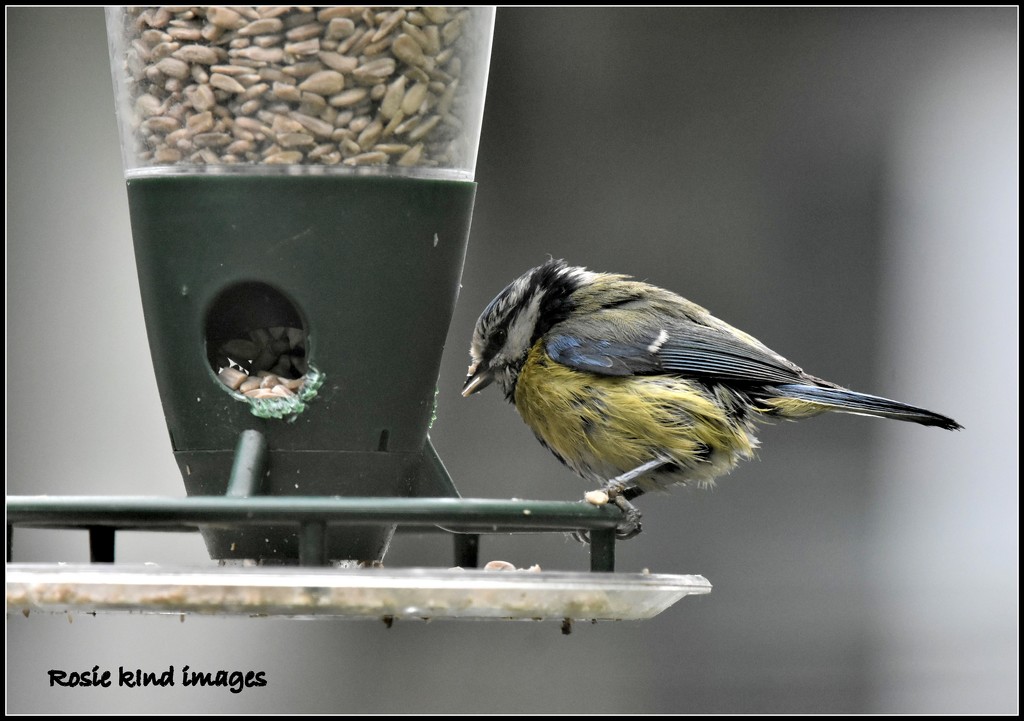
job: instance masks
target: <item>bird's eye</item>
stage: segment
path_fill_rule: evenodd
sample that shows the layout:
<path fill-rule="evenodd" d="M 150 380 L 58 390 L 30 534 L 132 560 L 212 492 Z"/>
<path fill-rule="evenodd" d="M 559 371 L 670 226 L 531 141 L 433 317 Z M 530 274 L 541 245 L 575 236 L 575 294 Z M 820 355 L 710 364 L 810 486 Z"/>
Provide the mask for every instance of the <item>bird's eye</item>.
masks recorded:
<path fill-rule="evenodd" d="M 504 345 L 507 339 L 507 330 L 503 328 L 499 328 L 494 331 L 492 338 L 493 337 L 494 344 L 499 346 Z"/>

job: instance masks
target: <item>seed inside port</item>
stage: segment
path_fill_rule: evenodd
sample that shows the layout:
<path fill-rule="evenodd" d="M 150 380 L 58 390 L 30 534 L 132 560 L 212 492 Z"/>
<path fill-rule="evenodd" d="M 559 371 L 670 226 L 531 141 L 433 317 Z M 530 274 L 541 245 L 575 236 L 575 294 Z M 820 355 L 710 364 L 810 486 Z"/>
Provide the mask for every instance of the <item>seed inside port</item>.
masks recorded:
<path fill-rule="evenodd" d="M 221 293 L 212 305 L 207 315 L 206 347 L 209 363 L 223 385 L 240 400 L 249 401 L 254 414 L 263 417 L 286 417 L 302 411 L 305 403 L 315 395 L 323 376 L 307 363 L 307 335 L 305 324 L 294 305 L 282 294 L 267 284 L 251 282 L 233 285 Z"/>

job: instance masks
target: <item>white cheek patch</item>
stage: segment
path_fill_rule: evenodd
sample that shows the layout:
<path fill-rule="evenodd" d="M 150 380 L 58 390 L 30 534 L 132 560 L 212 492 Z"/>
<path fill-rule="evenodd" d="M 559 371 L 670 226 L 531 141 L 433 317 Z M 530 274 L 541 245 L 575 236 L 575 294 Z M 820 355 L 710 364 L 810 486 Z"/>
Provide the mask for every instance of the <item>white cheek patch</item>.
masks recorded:
<path fill-rule="evenodd" d="M 511 360 L 525 355 L 529 348 L 534 329 L 538 318 L 541 301 L 541 294 L 537 293 L 531 298 L 529 303 L 517 316 L 509 330 L 506 342 L 499 354 L 503 358 Z"/>

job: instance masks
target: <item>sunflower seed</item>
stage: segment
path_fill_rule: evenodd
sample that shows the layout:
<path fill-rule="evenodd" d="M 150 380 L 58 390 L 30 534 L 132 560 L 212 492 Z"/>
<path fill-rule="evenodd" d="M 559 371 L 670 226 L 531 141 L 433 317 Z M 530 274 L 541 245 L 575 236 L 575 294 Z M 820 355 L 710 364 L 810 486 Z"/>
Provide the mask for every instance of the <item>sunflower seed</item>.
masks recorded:
<path fill-rule="evenodd" d="M 355 24 L 350 18 L 344 17 L 331 18 L 328 23 L 325 34 L 325 38 L 338 39 L 346 38 L 352 35 L 355 30 Z"/>
<path fill-rule="evenodd" d="M 311 92 L 324 96 L 338 94 L 344 87 L 344 76 L 339 72 L 332 70 L 324 70 L 311 75 L 298 86 L 300 90 Z"/>
<path fill-rule="evenodd" d="M 320 43 L 318 38 L 315 38 L 302 41 L 285 43 L 284 51 L 289 54 L 297 56 L 301 56 L 316 55 L 320 50 Z"/>
<path fill-rule="evenodd" d="M 402 155 L 397 164 L 403 167 L 410 167 L 418 164 L 423 152 L 423 144 L 419 143 Z"/>
<path fill-rule="evenodd" d="M 179 150 L 165 146 L 156 150 L 154 154 L 154 159 L 157 163 L 164 164 L 173 164 L 179 162 L 181 159 L 181 153 Z"/>
<path fill-rule="evenodd" d="M 357 142 L 362 150 L 367 150 L 376 143 L 380 136 L 383 129 L 383 125 L 379 119 L 373 119 L 358 136 Z"/>
<path fill-rule="evenodd" d="M 425 58 L 423 50 L 413 37 L 408 34 L 403 33 L 394 40 L 391 46 L 392 51 L 398 59 L 410 65 L 417 66 L 422 66 L 425 62 Z"/>
<path fill-rule="evenodd" d="M 353 72 L 353 77 L 359 82 L 370 85 L 374 84 L 391 76 L 395 72 L 396 66 L 396 61 L 392 58 L 380 58 L 368 62 L 356 68 Z"/>
<path fill-rule="evenodd" d="M 322 138 L 329 138 L 334 129 L 332 124 L 321 119 L 297 112 L 293 112 L 290 116 L 293 120 L 300 124 L 301 127 L 315 136 Z"/>
<path fill-rule="evenodd" d="M 422 83 L 418 83 L 406 92 L 401 104 L 401 110 L 407 115 L 412 115 L 418 111 L 426 98 L 428 90 L 427 86 Z"/>
<path fill-rule="evenodd" d="M 239 29 L 239 35 L 243 36 L 266 35 L 280 32 L 284 28 L 283 23 L 278 17 L 271 17 L 269 18 L 264 18 L 253 21 Z"/>
<path fill-rule="evenodd" d="M 198 114 L 189 116 L 187 120 L 187 127 L 193 134 L 206 132 L 212 129 L 214 125 L 213 113 L 208 111 Z"/>
<path fill-rule="evenodd" d="M 305 133 L 285 133 L 278 136 L 278 141 L 281 146 L 285 148 L 290 148 L 305 147 L 314 145 L 315 141 L 313 137 Z"/>
<path fill-rule="evenodd" d="M 268 164 L 296 164 L 302 161 L 303 156 L 301 152 L 297 151 L 284 151 L 272 153 L 264 158 L 264 162 Z"/>
<path fill-rule="evenodd" d="M 218 378 L 227 386 L 233 390 L 237 390 L 248 378 L 247 374 L 234 368 L 227 367 L 218 372 Z"/>
<path fill-rule="evenodd" d="M 165 57 L 154 66 L 162 73 L 170 77 L 181 79 L 188 77 L 189 73 L 188 63 L 173 57 Z"/>
<path fill-rule="evenodd" d="M 301 98 L 301 92 L 296 86 L 276 81 L 273 85 L 273 95 L 281 100 L 292 102 L 298 102 Z"/>
<path fill-rule="evenodd" d="M 282 61 L 284 57 L 284 52 L 281 48 L 273 47 L 250 46 L 245 48 L 229 51 L 233 58 L 239 58 L 262 63 L 278 63 Z"/>
<path fill-rule="evenodd" d="M 358 103 L 368 96 L 368 91 L 364 88 L 353 88 L 342 92 L 332 97 L 328 98 L 328 104 L 334 107 L 349 107 Z"/>
<path fill-rule="evenodd" d="M 494 560 L 486 564 L 483 569 L 485 571 L 516 571 L 516 566 L 510 562 L 499 560 Z"/>
<path fill-rule="evenodd" d="M 303 41 L 318 37 L 322 34 L 323 30 L 321 25 L 315 22 L 302 25 L 289 29 L 285 34 L 285 38 L 290 41 Z"/>
<path fill-rule="evenodd" d="M 199 27 L 170 27 L 167 31 L 168 36 L 175 40 L 189 42 L 199 41 L 202 37 Z"/>
<path fill-rule="evenodd" d="M 390 119 L 400 110 L 405 91 L 406 80 L 405 76 L 401 76 L 389 85 L 380 105 L 380 115 L 386 119 Z"/>
<path fill-rule="evenodd" d="M 432 117 L 418 125 L 417 127 L 409 132 L 408 139 L 412 142 L 416 142 L 424 138 L 441 120 L 441 116 L 437 115 L 433 115 Z"/>
<path fill-rule="evenodd" d="M 227 92 L 236 94 L 245 92 L 245 87 L 235 79 L 227 75 L 220 73 L 215 73 L 211 75 L 210 84 L 215 88 L 227 91 Z"/>
<path fill-rule="evenodd" d="M 180 124 L 178 120 L 174 118 L 165 116 L 156 116 L 148 119 L 142 124 L 144 128 L 152 132 L 163 134 L 171 132 L 179 128 Z"/>
<path fill-rule="evenodd" d="M 206 16 L 207 21 L 218 28 L 236 30 L 242 28 L 246 23 L 242 16 L 236 11 L 226 7 L 221 7 L 216 6 L 208 8 Z"/>
<path fill-rule="evenodd" d="M 329 68 L 340 73 L 351 73 L 358 65 L 358 59 L 350 56 L 346 56 L 335 52 L 322 51 L 318 55 L 319 60 Z"/>
<path fill-rule="evenodd" d="M 386 163 L 388 157 L 385 153 L 377 151 L 372 151 L 358 154 L 344 160 L 343 163 L 347 165 L 356 166 L 379 165 Z"/>

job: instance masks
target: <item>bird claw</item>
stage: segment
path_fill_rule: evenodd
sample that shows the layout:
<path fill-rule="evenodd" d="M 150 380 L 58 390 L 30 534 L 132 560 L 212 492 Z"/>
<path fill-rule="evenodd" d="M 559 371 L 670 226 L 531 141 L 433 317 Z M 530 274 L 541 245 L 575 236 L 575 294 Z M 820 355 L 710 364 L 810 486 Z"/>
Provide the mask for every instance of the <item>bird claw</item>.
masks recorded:
<path fill-rule="evenodd" d="M 642 532 L 641 512 L 623 496 L 617 494 L 611 496 L 610 500 L 623 511 L 624 518 L 616 527 L 616 539 L 621 540 L 627 540 L 635 537 Z M 570 534 L 573 539 L 585 545 L 591 544 L 590 532 L 586 530 L 577 530 Z"/>
<path fill-rule="evenodd" d="M 624 516 L 624 520 L 616 526 L 616 538 L 620 540 L 628 540 L 638 535 L 642 532 L 641 513 L 634 505 L 621 495 L 616 495 L 612 500 L 623 512 Z"/>

